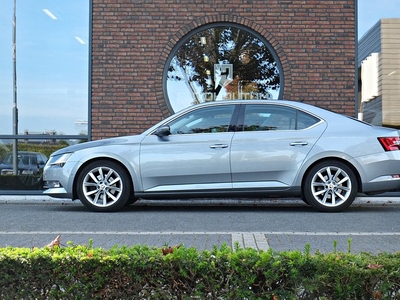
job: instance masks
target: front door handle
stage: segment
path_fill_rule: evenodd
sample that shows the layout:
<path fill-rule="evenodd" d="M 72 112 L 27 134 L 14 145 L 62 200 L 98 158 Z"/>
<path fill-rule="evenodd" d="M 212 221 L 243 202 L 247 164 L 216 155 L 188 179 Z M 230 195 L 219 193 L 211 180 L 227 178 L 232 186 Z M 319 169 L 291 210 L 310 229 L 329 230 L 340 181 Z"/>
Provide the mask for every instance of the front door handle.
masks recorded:
<path fill-rule="evenodd" d="M 211 145 L 210 148 L 213 149 L 223 148 L 227 148 L 229 146 L 226 144 L 214 144 L 216 145 Z"/>
<path fill-rule="evenodd" d="M 297 141 L 299 142 L 294 142 L 290 143 L 290 146 L 304 146 L 308 145 L 308 142 L 304 141 Z"/>

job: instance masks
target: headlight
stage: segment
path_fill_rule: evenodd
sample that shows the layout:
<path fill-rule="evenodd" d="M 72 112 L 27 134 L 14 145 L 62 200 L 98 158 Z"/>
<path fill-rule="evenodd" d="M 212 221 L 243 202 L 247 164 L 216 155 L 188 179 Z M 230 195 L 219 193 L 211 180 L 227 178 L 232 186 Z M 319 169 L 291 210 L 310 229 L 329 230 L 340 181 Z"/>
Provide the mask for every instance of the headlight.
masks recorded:
<path fill-rule="evenodd" d="M 64 154 L 63 154 L 51 157 L 49 163 L 47 163 L 51 166 L 56 166 L 63 167 L 67 161 L 71 156 L 74 153 L 66 153 Z"/>

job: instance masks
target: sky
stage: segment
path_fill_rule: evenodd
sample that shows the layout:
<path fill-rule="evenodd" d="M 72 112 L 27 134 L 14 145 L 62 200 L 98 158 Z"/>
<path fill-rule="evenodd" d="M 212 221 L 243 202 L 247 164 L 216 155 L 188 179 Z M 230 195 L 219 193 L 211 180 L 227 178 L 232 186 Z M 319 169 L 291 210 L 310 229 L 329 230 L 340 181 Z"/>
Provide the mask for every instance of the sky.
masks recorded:
<path fill-rule="evenodd" d="M 381 19 L 384 18 L 400 18 L 400 0 L 358 0 L 358 39 L 361 39 L 363 35 Z"/>
<path fill-rule="evenodd" d="M 32 134 L 37 134 L 54 131 L 58 134 L 78 134 L 87 127 L 79 125 L 88 120 L 88 80 L 89 0 L 16 0 L 16 61 L 18 124 L 18 133 L 21 134 L 27 131 Z M 13 69 L 12 58 L 13 0 L 0 0 L 1 4 L 0 15 L 0 134 L 11 134 L 13 126 Z"/>

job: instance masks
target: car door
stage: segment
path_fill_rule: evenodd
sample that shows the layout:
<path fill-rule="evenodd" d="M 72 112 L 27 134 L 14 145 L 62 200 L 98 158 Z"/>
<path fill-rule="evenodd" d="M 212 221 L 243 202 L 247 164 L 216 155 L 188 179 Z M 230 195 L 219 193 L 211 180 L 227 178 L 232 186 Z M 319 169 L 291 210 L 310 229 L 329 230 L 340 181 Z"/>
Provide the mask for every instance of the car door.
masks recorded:
<path fill-rule="evenodd" d="M 211 107 L 205 107 L 193 110 L 164 125 L 170 126 L 170 134 L 162 137 L 152 134 L 145 137 L 141 144 L 140 153 L 140 163 L 143 192 L 167 192 L 180 191 L 185 192 L 221 189 L 231 189 L 230 147 L 232 139 L 234 133 L 229 130 L 236 105 L 218 105 Z"/>
<path fill-rule="evenodd" d="M 272 104 L 249 104 L 242 107 L 241 116 L 238 128 L 240 129 L 233 138 L 231 148 L 231 160 L 233 189 L 257 188 L 278 190 L 288 188 L 292 184 L 299 169 L 307 155 L 326 128 L 326 123 L 314 116 L 290 107 Z"/>

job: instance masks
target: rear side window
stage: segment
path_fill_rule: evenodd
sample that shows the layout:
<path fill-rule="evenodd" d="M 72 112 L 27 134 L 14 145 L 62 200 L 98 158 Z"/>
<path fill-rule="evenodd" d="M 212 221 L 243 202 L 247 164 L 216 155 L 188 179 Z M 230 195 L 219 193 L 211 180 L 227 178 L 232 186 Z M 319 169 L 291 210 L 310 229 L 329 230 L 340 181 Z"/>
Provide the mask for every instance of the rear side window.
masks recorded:
<path fill-rule="evenodd" d="M 320 121 L 319 119 L 311 115 L 304 112 L 300 111 L 297 110 L 297 125 L 296 129 L 298 130 L 305 129 L 312 126 Z"/>
<path fill-rule="evenodd" d="M 293 130 L 298 130 L 305 129 L 319 122 L 319 119 L 306 113 L 293 108 L 279 105 L 246 105 L 243 124 L 243 131 L 260 131 Z"/>

